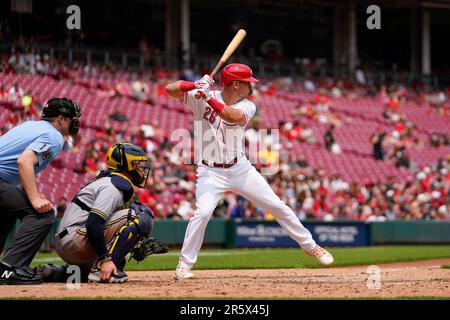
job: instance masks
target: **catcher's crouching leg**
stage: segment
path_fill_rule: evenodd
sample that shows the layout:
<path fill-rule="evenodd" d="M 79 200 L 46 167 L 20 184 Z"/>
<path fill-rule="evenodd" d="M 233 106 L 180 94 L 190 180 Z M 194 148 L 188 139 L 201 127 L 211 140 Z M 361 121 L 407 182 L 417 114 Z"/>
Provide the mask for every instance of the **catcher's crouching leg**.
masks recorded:
<path fill-rule="evenodd" d="M 35 266 L 34 273 L 38 275 L 42 278 L 44 282 L 66 282 L 69 276 L 67 269 L 69 265 L 61 265 L 47 264 L 43 264 L 45 265 L 40 265 L 36 267 Z"/>
<path fill-rule="evenodd" d="M 143 237 L 147 237 L 150 235 L 153 228 L 154 219 L 150 209 L 146 210 L 141 210 L 137 216 L 128 222 L 121 228 L 108 245 L 109 251 L 112 257 L 113 262 L 120 268 L 123 269 L 125 256 L 134 248 Z"/>

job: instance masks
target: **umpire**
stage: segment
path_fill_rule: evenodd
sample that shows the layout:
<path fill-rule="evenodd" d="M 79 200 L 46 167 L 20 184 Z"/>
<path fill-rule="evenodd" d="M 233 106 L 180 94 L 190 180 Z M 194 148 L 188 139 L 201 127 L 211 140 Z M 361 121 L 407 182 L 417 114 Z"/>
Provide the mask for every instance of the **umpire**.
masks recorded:
<path fill-rule="evenodd" d="M 42 282 L 42 278 L 30 271 L 29 266 L 48 233 L 54 220 L 53 204 L 38 191 L 35 175 L 40 173 L 61 152 L 66 137 L 75 136 L 78 132 L 80 123 L 81 109 L 74 101 L 64 98 L 52 98 L 44 103 L 41 121 L 28 121 L 12 129 L 0 138 L 0 252 L 2 252 L 7 238 L 17 219 L 21 220 L 20 226 L 17 230 L 8 249 L 4 253 L 3 260 L 0 264 L 0 284 L 37 284 Z"/>

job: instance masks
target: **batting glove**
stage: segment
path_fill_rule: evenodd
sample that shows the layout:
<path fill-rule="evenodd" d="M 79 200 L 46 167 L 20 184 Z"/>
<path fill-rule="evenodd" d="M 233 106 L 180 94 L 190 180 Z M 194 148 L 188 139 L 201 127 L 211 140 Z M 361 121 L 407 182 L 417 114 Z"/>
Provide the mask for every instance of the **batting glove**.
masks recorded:
<path fill-rule="evenodd" d="M 204 101 L 208 102 L 212 97 L 210 93 L 210 89 L 208 85 L 207 87 L 203 88 L 201 88 L 197 91 L 197 95 L 198 93 Z"/>
<path fill-rule="evenodd" d="M 195 85 L 197 89 L 202 89 L 206 87 L 208 88 L 215 83 L 214 79 L 210 76 L 208 75 L 204 75 L 202 78 L 194 82 Z"/>

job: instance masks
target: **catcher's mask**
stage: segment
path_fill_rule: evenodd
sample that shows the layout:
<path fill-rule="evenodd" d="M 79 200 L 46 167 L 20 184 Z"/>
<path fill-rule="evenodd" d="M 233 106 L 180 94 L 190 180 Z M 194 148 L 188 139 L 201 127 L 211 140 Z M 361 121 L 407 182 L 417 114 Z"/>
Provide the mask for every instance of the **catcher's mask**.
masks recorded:
<path fill-rule="evenodd" d="M 146 184 L 151 168 L 151 164 L 145 152 L 141 148 L 129 143 L 115 143 L 108 151 L 106 155 L 107 157 L 107 165 L 109 169 L 126 172 L 134 185 L 145 189 Z"/>
<path fill-rule="evenodd" d="M 73 136 L 77 135 L 80 127 L 81 108 L 78 104 L 71 100 L 66 98 L 51 98 L 44 103 L 42 111 L 42 119 L 47 119 L 56 117 L 60 115 L 67 117 L 71 119 L 69 130 L 69 134 Z"/>

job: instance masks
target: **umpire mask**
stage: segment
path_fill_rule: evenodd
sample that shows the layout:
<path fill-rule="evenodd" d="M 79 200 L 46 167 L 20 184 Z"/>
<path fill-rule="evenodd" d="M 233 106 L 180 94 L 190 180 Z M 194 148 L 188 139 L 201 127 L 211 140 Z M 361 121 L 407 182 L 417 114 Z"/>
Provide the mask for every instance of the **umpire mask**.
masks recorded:
<path fill-rule="evenodd" d="M 73 136 L 77 135 L 80 127 L 81 107 L 73 101 L 69 99 L 65 98 L 51 98 L 44 103 L 42 115 L 42 119 L 47 119 L 56 117 L 60 115 L 70 118 L 71 122 L 69 128 L 69 134 Z"/>

